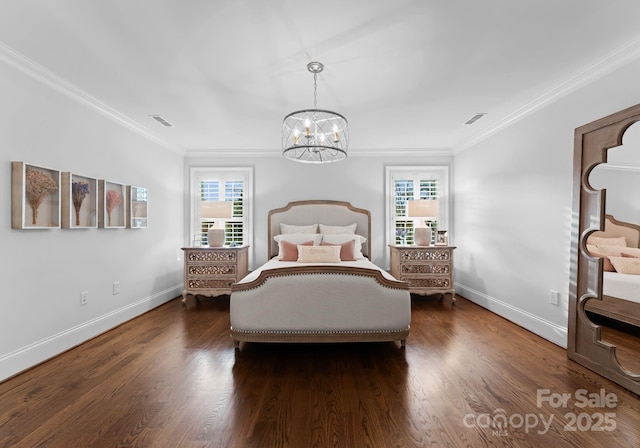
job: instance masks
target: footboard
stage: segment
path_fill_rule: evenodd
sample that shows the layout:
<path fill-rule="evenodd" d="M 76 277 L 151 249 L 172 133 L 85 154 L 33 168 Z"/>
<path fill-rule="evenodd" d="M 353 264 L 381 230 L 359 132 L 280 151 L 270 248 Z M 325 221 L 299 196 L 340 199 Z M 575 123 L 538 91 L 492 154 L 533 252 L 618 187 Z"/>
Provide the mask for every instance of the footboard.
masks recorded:
<path fill-rule="evenodd" d="M 306 266 L 301 266 L 264 270 L 253 280 L 232 285 L 230 305 L 231 334 L 237 346 L 240 341 L 265 342 L 330 342 L 401 341 L 402 346 L 409 333 L 411 314 L 411 300 L 407 283 L 395 280 L 381 271 L 357 267 L 339 266 Z"/>

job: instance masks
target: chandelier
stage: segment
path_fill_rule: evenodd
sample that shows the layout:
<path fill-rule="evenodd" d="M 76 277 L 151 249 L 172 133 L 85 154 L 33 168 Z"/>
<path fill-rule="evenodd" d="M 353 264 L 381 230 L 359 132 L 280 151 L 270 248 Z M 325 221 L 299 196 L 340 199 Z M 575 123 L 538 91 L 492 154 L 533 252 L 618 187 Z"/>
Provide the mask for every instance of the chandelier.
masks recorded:
<path fill-rule="evenodd" d="M 343 160 L 347 157 L 348 141 L 348 124 L 345 117 L 332 111 L 317 109 L 317 74 L 323 71 L 324 65 L 319 62 L 310 62 L 307 66 L 308 71 L 314 75 L 314 108 L 292 112 L 283 119 L 282 136 L 283 156 L 288 159 L 303 163 L 330 163 Z"/>

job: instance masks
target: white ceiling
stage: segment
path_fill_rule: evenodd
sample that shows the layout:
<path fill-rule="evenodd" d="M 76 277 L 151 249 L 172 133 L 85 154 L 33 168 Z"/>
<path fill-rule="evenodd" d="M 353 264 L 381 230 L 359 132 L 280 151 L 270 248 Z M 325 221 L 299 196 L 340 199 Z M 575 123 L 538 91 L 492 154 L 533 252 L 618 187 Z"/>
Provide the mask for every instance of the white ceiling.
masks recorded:
<path fill-rule="evenodd" d="M 377 150 L 459 148 L 490 132 L 605 65 L 612 65 L 640 47 L 640 0 L 325 0 L 317 3 L 301 0 L 19 0 L 0 0 L 0 52 L 33 68 L 105 108 L 118 112 L 121 118 L 179 150 L 279 150 L 282 118 L 291 111 L 313 107 L 313 77 L 305 68 L 314 59 L 326 65 L 318 80 L 318 107 L 337 111 L 349 119 L 351 152 Z M 156 113 L 175 125 L 167 129 L 148 117 Z M 489 113 L 472 126 L 462 124 L 479 111 Z"/>

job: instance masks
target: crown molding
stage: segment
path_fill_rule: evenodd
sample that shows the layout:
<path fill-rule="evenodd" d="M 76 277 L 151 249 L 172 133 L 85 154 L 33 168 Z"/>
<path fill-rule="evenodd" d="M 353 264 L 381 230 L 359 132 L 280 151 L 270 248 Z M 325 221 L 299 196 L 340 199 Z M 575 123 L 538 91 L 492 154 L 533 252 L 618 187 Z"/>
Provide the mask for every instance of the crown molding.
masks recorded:
<path fill-rule="evenodd" d="M 180 154 L 184 154 L 183 150 L 167 142 L 152 131 L 85 92 L 34 61 L 23 55 L 0 41 L 0 59 L 8 65 L 24 73 L 30 77 L 55 90 L 65 96 L 96 111 L 124 127 L 137 133 L 147 139 L 167 149 Z"/>
<path fill-rule="evenodd" d="M 369 158 L 376 157 L 397 157 L 452 156 L 451 150 L 446 148 L 435 148 L 413 149 L 403 148 L 397 149 L 392 149 L 348 150 L 348 158 L 356 158 L 365 157 Z M 184 153 L 185 157 L 229 157 L 252 158 L 282 158 L 282 150 L 264 149 L 242 149 L 228 150 L 206 149 L 186 149 Z"/>
<path fill-rule="evenodd" d="M 572 92 L 605 76 L 625 65 L 637 59 L 640 55 L 640 36 L 634 40 L 595 63 L 589 66 L 550 90 L 511 113 L 486 129 L 467 140 L 453 147 L 453 154 L 460 153 L 492 135 L 508 127 L 528 115 L 556 101 Z"/>

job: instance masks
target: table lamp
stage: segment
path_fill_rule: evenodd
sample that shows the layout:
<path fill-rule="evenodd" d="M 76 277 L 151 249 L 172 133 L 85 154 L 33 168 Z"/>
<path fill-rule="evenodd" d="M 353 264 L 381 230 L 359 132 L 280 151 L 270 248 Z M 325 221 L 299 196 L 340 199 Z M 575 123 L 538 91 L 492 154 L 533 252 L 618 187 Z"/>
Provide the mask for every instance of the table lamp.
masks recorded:
<path fill-rule="evenodd" d="M 233 203 L 229 201 L 201 201 L 200 216 L 201 218 L 214 219 L 214 221 L 208 230 L 208 243 L 210 247 L 223 247 L 226 237 L 225 233 L 224 220 L 229 219 L 233 217 Z"/>
<path fill-rule="evenodd" d="M 422 199 L 420 200 L 411 200 L 407 201 L 408 209 L 407 216 L 411 218 L 421 218 L 418 225 L 414 229 L 414 241 L 417 246 L 430 246 L 432 239 L 432 229 L 426 225 L 425 221 L 429 221 L 438 217 L 438 199 Z"/>

